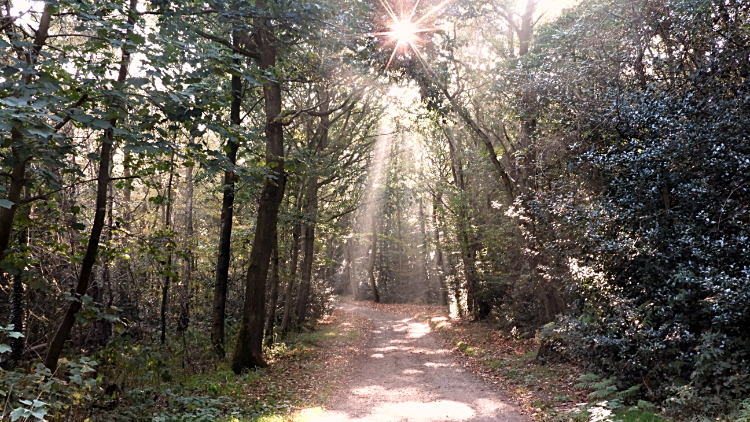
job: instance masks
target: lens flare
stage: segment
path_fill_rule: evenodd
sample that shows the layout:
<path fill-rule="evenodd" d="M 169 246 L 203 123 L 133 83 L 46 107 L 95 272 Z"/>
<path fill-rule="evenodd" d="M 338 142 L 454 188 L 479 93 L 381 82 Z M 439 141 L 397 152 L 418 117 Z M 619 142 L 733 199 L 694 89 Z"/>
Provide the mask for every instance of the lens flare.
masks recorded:
<path fill-rule="evenodd" d="M 415 15 L 421 0 L 416 0 L 411 9 L 410 13 L 400 13 L 400 19 L 393 6 L 389 2 L 389 0 L 379 0 L 383 7 L 390 17 L 391 22 L 388 26 L 391 31 L 385 32 L 380 32 L 371 34 L 377 36 L 386 36 L 390 42 L 394 42 L 395 46 L 385 68 L 389 68 L 400 48 L 404 54 L 410 49 L 424 66 L 426 66 L 419 51 L 420 33 L 434 32 L 438 30 L 436 27 L 426 27 L 424 23 L 426 19 L 446 7 L 446 6 L 454 0 L 444 0 L 437 5 L 431 8 L 423 15 L 415 20 Z M 401 3 L 401 11 L 403 11 L 405 5 Z"/>
<path fill-rule="evenodd" d="M 416 42 L 418 38 L 417 36 L 418 28 L 410 21 L 405 20 L 403 21 L 396 21 L 392 23 L 390 27 L 391 31 L 390 36 L 400 44 L 404 45 L 409 44 Z"/>

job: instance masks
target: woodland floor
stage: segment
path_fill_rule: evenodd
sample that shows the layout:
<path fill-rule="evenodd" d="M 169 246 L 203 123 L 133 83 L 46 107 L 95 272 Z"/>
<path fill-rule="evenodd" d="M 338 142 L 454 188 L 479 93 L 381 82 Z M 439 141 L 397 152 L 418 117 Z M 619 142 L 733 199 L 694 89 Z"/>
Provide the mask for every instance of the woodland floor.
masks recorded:
<path fill-rule="evenodd" d="M 570 420 L 570 411 L 576 409 L 589 392 L 573 386 L 581 373 L 575 366 L 564 363 L 539 362 L 536 358 L 537 343 L 535 339 L 518 339 L 498 329 L 490 322 L 472 322 L 449 317 L 445 308 L 434 306 L 343 301 L 337 304 L 336 312 L 342 319 L 366 317 L 371 325 L 357 356 L 349 356 L 350 368 L 327 396 L 325 410 L 317 408 L 299 412 L 292 418 L 297 421 L 486 421 Z"/>
<path fill-rule="evenodd" d="M 470 367 L 455 359 L 450 345 L 433 332 L 424 313 L 442 314 L 444 310 L 433 307 L 399 307 L 398 314 L 378 309 L 361 302 L 342 302 L 337 306 L 340 310 L 368 318 L 373 324 L 372 335 L 347 379 L 342 381 L 330 397 L 325 411 L 307 415 L 303 412 L 294 419 L 305 420 L 388 422 L 405 421 L 491 421 L 524 422 L 532 420 L 512 399 L 494 384 L 474 374 Z"/>
<path fill-rule="evenodd" d="M 189 420 L 277 422 L 344 421 L 378 422 L 457 421 L 499 421 L 512 422 L 589 420 L 576 418 L 575 413 L 589 392 L 575 387 L 580 371 L 571 364 L 542 362 L 536 359 L 537 342 L 533 339 L 520 339 L 500 329 L 494 321 L 472 322 L 449 317 L 444 307 L 403 304 L 377 304 L 339 299 L 332 314 L 318 321 L 312 331 L 292 335 L 267 351 L 269 367 L 235 376 L 224 363 L 217 367 L 193 368 L 194 375 L 188 375 L 178 359 L 166 360 L 160 373 L 174 373 L 173 377 L 145 382 L 143 363 L 135 357 L 132 364 L 108 365 L 120 372 L 107 375 L 107 379 L 139 379 L 138 384 L 122 382 L 124 394 L 119 403 L 113 402 L 90 415 L 90 421 L 148 420 L 179 421 Z M 72 420 L 84 420 L 84 413 Z"/>

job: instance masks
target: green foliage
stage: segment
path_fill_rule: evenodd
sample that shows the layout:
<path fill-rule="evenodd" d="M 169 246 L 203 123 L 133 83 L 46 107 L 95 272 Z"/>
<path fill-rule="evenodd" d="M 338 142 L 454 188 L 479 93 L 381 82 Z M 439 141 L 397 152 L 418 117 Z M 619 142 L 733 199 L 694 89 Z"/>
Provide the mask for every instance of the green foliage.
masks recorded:
<path fill-rule="evenodd" d="M 746 247 L 750 220 L 747 177 L 750 161 L 748 90 L 746 75 L 750 68 L 745 58 L 750 51 L 750 34 L 747 30 L 748 5 L 742 2 L 698 1 L 685 0 L 671 3 L 585 2 L 546 29 L 537 40 L 539 67 L 559 76 L 538 78 L 540 88 L 561 101 L 549 107 L 549 135 L 573 140 L 566 172 L 582 184 L 574 187 L 561 184 L 536 199 L 535 209 L 562 225 L 559 229 L 570 242 L 553 244 L 561 266 L 567 264 L 576 281 L 574 292 L 578 298 L 573 314 L 558 326 L 568 334 L 566 353 L 583 363 L 631 385 L 644 384 L 641 393 L 654 402 L 668 399 L 680 413 L 702 413 L 708 408 L 717 413 L 750 394 L 747 326 L 750 322 L 747 302 L 750 297 L 750 255 Z M 634 34 L 648 34 L 647 27 L 659 28 L 645 39 L 649 64 L 640 61 Z M 565 91 L 584 82 L 583 101 Z M 573 123 L 582 125 L 579 139 L 568 135 Z M 676 51 L 703 51 L 700 56 L 683 57 Z M 564 56 L 575 49 L 577 60 L 570 61 Z M 601 54 L 616 51 L 621 61 Z M 617 385 L 601 385 L 603 395 Z"/>
<path fill-rule="evenodd" d="M 96 372 L 97 362 L 85 357 L 81 357 L 78 362 L 64 360 L 54 375 L 45 366 L 37 362 L 28 373 L 17 371 L 0 371 L 0 396 L 5 404 L 3 411 L 0 418 L 8 417 L 12 421 L 20 420 L 31 421 L 58 420 L 59 416 L 93 404 L 99 390 L 96 379 L 92 378 Z"/>

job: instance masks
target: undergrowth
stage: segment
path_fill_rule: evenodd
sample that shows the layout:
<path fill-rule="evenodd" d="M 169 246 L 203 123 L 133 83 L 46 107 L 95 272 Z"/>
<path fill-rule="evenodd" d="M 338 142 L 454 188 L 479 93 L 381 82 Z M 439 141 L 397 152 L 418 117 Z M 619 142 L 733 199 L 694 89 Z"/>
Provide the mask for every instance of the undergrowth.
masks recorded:
<path fill-rule="evenodd" d="M 30 375 L 3 371 L 1 394 L 14 413 L 5 412 L 2 420 L 47 421 L 127 422 L 132 421 L 175 422 L 251 422 L 285 422 L 296 409 L 321 405 L 352 356 L 356 355 L 362 335 L 362 323 L 354 316 L 337 313 L 326 318 L 311 332 L 293 334 L 265 350 L 268 367 L 249 371 L 238 376 L 231 371 L 226 361 L 213 358 L 208 331 L 196 327 L 162 345 L 157 342 L 118 337 L 91 358 L 83 357 L 80 362 L 65 361 L 53 378 L 40 363 Z"/>

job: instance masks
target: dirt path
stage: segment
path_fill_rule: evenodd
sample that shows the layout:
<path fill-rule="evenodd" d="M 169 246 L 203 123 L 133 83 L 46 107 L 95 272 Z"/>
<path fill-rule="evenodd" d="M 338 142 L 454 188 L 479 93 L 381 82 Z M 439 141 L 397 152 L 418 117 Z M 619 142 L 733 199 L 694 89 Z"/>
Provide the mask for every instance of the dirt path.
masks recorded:
<path fill-rule="evenodd" d="M 364 357 L 355 370 L 348 384 L 342 386 L 333 396 L 326 414 L 315 419 L 336 422 L 350 421 L 377 422 L 466 421 L 479 422 L 484 421 L 527 422 L 532 420 L 521 414 L 498 393 L 478 379 L 455 364 L 449 350 L 443 348 L 430 332 L 428 324 L 402 316 L 361 307 L 348 303 L 343 303 L 338 306 L 343 310 L 357 313 L 371 319 L 375 328 Z"/>

